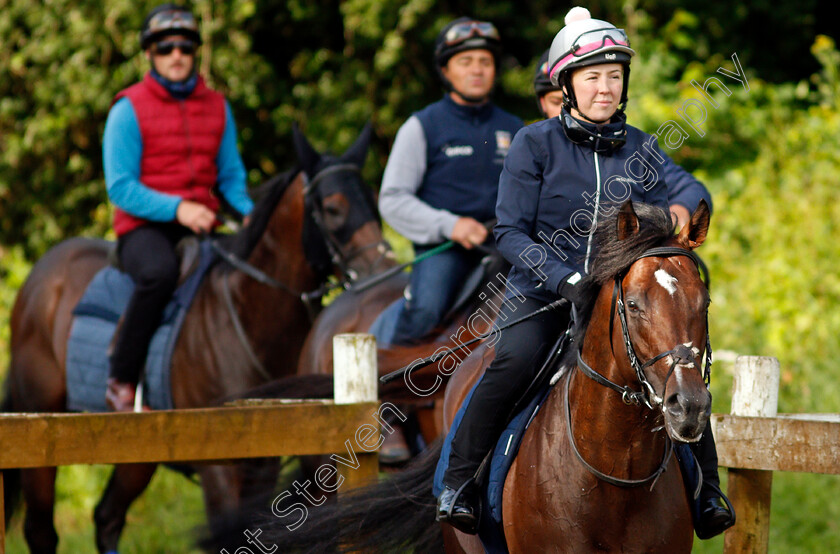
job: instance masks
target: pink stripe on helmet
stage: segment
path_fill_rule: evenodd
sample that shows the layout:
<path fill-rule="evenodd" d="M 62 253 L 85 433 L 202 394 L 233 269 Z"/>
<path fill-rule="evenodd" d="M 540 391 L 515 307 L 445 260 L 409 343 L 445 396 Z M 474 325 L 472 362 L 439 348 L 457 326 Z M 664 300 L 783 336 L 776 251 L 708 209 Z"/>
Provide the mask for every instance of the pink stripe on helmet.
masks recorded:
<path fill-rule="evenodd" d="M 554 66 L 549 74 L 549 78 L 552 79 L 554 74 L 558 71 L 559 68 L 565 65 L 565 62 L 571 58 L 579 57 L 593 51 L 605 46 L 605 40 L 601 40 L 580 47 L 559 60 Z M 629 47 L 629 43 L 624 41 L 613 41 L 611 37 L 607 37 L 615 46 L 625 46 Z"/>

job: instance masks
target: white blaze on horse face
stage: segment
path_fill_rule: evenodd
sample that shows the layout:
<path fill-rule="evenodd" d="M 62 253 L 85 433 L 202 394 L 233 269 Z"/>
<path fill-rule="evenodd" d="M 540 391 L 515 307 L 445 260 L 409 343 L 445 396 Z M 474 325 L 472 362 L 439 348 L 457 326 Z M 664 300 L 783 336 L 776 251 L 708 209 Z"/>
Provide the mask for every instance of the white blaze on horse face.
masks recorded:
<path fill-rule="evenodd" d="M 674 277 L 662 269 L 658 269 L 654 274 L 655 277 L 658 283 L 672 296 L 677 291 L 675 284 L 678 281 L 676 277 Z"/>

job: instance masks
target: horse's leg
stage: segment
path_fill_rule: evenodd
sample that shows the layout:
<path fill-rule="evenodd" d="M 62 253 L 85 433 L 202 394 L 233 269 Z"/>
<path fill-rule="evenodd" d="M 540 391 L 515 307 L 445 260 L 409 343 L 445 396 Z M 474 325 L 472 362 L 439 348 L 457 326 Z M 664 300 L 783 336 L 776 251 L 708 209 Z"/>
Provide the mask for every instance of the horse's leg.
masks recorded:
<path fill-rule="evenodd" d="M 241 477 L 241 504 L 246 504 L 255 501 L 261 505 L 268 505 L 273 497 L 280 470 L 280 457 L 262 458 L 244 461 L 235 465 Z"/>
<path fill-rule="evenodd" d="M 147 487 L 157 466 L 156 464 L 122 464 L 115 467 L 108 484 L 101 498 L 94 511 L 94 519 L 96 531 L 96 542 L 99 552 L 116 552 L 120 536 L 126 520 L 126 516 L 129 506 Z"/>
<path fill-rule="evenodd" d="M 235 510 L 239 508 L 241 495 L 243 488 L 242 476 L 237 465 L 200 465 L 196 467 L 200 478 L 203 492 L 206 515 L 212 529 L 217 523 Z"/>
<path fill-rule="evenodd" d="M 48 553 L 56 552 L 58 537 L 54 525 L 55 481 L 57 470 L 54 466 L 22 470 L 21 477 L 21 484 L 26 504 L 26 510 L 24 524 L 24 535 L 30 550 L 33 554 Z"/>

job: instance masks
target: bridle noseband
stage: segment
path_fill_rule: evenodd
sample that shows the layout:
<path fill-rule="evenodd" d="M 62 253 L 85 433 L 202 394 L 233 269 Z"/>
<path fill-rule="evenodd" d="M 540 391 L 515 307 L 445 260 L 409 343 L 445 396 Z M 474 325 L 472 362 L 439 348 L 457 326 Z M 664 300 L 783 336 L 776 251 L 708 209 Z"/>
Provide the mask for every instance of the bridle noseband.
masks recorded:
<path fill-rule="evenodd" d="M 655 389 L 646 377 L 644 370 L 668 355 L 672 355 L 673 359 L 663 384 L 663 394 L 669 380 L 680 360 L 694 360 L 694 355 L 686 345 L 678 345 L 670 350 L 657 355 L 644 363 L 640 363 L 632 343 L 626 318 L 624 295 L 622 282 L 630 267 L 616 275 L 612 296 L 609 335 L 611 348 L 614 323 L 614 315 L 618 313 L 627 356 L 641 386 L 641 390 L 637 391 L 628 386 L 619 385 L 600 374 L 582 359 L 580 348 L 577 352 L 577 367 L 588 377 L 600 384 L 614 390 L 620 394 L 625 404 L 639 406 L 643 405 L 652 410 L 662 405 L 664 399 L 655 393 Z M 659 467 L 650 475 L 643 479 L 623 479 L 614 477 L 601 472 L 585 461 L 576 446 L 572 427 L 569 397 L 571 376 L 565 383 L 566 424 L 572 450 L 588 470 L 599 478 L 614 485 L 624 487 L 635 487 L 652 481 L 651 490 L 658 478 L 666 469 L 673 454 L 674 447 L 671 438 L 666 434 L 666 449 Z M 705 281 L 708 288 L 708 276 L 703 263 L 694 252 L 682 248 L 670 246 L 650 248 L 636 258 L 634 262 L 647 257 L 660 257 L 683 256 L 691 258 L 706 277 Z M 712 363 L 707 314 L 706 321 L 705 367 L 702 371 L 704 381 L 708 388 Z"/>

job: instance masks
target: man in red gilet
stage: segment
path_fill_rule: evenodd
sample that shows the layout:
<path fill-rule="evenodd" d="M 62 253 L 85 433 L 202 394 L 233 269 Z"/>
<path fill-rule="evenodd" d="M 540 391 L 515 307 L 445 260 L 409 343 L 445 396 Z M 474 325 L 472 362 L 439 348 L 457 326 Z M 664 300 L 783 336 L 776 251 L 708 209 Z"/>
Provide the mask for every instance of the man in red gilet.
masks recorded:
<path fill-rule="evenodd" d="M 114 411 L 132 410 L 139 374 L 145 362 L 149 344 L 177 281 L 179 268 L 175 248 L 177 242 L 189 234 L 209 232 L 217 223 L 216 213 L 220 206 L 214 187 L 234 209 L 244 216 L 249 214 L 253 206 L 246 189 L 246 173 L 236 145 L 236 130 L 230 107 L 222 95 L 208 88 L 196 70 L 196 51 L 202 43 L 195 17 L 185 8 L 172 4 L 164 4 L 152 10 L 146 17 L 141 34 L 141 46 L 152 67 L 142 81 L 118 93 L 109 113 L 103 138 L 104 173 L 109 197 L 116 207 L 114 219 L 120 265 L 135 281 L 135 289 L 127 307 L 111 358 L 106 401 Z"/>

